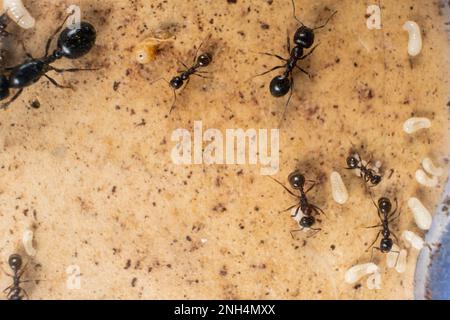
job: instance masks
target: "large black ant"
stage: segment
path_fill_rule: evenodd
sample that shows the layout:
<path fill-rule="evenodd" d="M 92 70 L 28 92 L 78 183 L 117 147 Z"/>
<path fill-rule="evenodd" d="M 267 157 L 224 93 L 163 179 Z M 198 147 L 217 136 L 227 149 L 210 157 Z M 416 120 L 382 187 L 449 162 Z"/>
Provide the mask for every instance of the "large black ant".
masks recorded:
<path fill-rule="evenodd" d="M 312 228 L 316 221 L 314 215 L 324 213 L 319 207 L 310 203 L 309 202 L 306 195 L 316 186 L 316 182 L 311 180 L 306 180 L 303 174 L 296 170 L 288 176 L 288 180 L 290 185 L 294 190 L 298 190 L 300 194 L 298 195 L 289 189 L 276 179 L 271 178 L 280 185 L 291 195 L 298 199 L 298 203 L 282 211 L 283 212 L 289 211 L 296 207 L 297 207 L 296 211 L 292 216 L 293 218 L 297 217 L 300 211 L 304 214 L 303 215 L 299 222 L 301 229 L 291 231 L 292 238 L 294 237 L 293 233 L 296 232 L 302 231 L 306 228 L 316 231 L 320 231 L 321 229 Z M 305 185 L 306 181 L 313 183 L 305 192 Z"/>
<path fill-rule="evenodd" d="M 24 289 L 19 285 L 25 281 L 20 280 L 26 268 L 22 268 L 22 264 L 23 264 L 21 256 L 17 254 L 13 254 L 8 258 L 8 263 L 10 267 L 13 272 L 13 275 L 9 275 L 13 280 L 13 284 L 5 289 L 3 292 L 6 293 L 8 300 L 23 300 L 24 296 L 28 299 L 28 295 Z"/>
<path fill-rule="evenodd" d="M 308 49 L 313 46 L 315 37 L 314 31 L 325 27 L 332 18 L 338 11 L 333 12 L 324 24 L 314 28 L 310 28 L 305 25 L 297 18 L 294 0 L 292 0 L 293 12 L 294 17 L 301 26 L 296 31 L 294 35 L 293 41 L 295 45 L 291 51 L 291 44 L 289 34 L 287 37 L 287 49 L 289 56 L 287 59 L 275 54 L 269 53 L 262 53 L 262 54 L 275 57 L 285 63 L 282 65 L 276 66 L 269 70 L 262 73 L 256 76 L 261 76 L 269 73 L 275 70 L 283 68 L 285 69 L 284 73 L 273 78 L 269 86 L 270 92 L 273 97 L 282 97 L 289 93 L 289 96 L 281 120 L 284 119 L 287 108 L 292 97 L 294 85 L 293 73 L 294 69 L 298 69 L 305 74 L 311 77 L 307 71 L 297 65 L 298 62 L 305 59 L 312 54 L 317 47 L 317 45 L 310 50 L 307 54 L 304 54 L 304 49 Z"/>
<path fill-rule="evenodd" d="M 360 170 L 360 176 L 366 183 L 370 183 L 373 187 L 377 185 L 381 182 L 382 178 L 376 171 L 370 168 L 369 169 L 370 161 L 366 164 L 363 164 L 363 161 L 358 153 L 356 156 L 354 155 L 347 157 L 346 162 L 348 167 L 346 169 L 352 170 L 356 170 L 356 169 Z"/>
<path fill-rule="evenodd" d="M 152 83 L 154 83 L 160 80 L 166 81 L 172 89 L 174 97 L 172 105 L 170 109 L 169 114 L 174 110 L 177 98 L 176 91 L 180 89 L 184 86 L 185 89 L 190 80 L 190 76 L 195 75 L 202 78 L 208 78 L 202 74 L 207 73 L 198 69 L 206 67 L 211 64 L 212 60 L 211 54 L 207 53 L 198 54 L 204 42 L 202 42 L 197 49 L 194 57 L 192 66 L 188 67 L 186 64 L 181 61 L 180 62 L 185 69 L 178 71 L 178 75 L 173 77 L 169 82 L 163 78 L 158 79 Z"/>
<path fill-rule="evenodd" d="M 70 59 L 77 59 L 88 53 L 94 46 L 96 39 L 96 30 L 89 22 L 81 22 L 77 25 L 66 27 L 60 34 L 57 43 L 57 47 L 52 54 L 49 54 L 50 47 L 54 38 L 62 29 L 65 23 L 70 16 L 70 14 L 48 40 L 46 46 L 44 58 L 33 58 L 28 52 L 26 61 L 16 66 L 4 68 L 10 74 L 0 74 L 0 100 L 7 98 L 10 94 L 9 89 L 19 89 L 17 93 L 7 102 L 2 105 L 0 109 L 5 109 L 19 97 L 25 88 L 39 81 L 42 76 L 46 77 L 52 84 L 59 88 L 70 88 L 57 83 L 54 79 L 47 75 L 47 72 L 54 71 L 58 73 L 69 72 L 74 72 L 88 70 L 96 70 L 94 69 L 81 69 L 77 68 L 65 69 L 59 69 L 50 65 L 56 61 L 64 57 Z"/>
<path fill-rule="evenodd" d="M 376 238 L 366 251 L 372 247 L 372 256 L 374 248 L 384 253 L 394 252 L 398 254 L 400 253 L 396 251 L 392 251 L 393 243 L 391 236 L 392 234 L 398 243 L 398 237 L 390 230 L 389 224 L 391 223 L 399 217 L 399 213 L 396 217 L 395 214 L 397 212 L 398 206 L 397 199 L 396 202 L 396 207 L 394 211 L 392 211 L 392 206 L 391 201 L 387 198 L 383 197 L 378 200 L 378 205 L 372 200 L 377 209 L 377 211 L 381 224 L 369 227 L 367 228 L 376 228 L 381 227 L 381 229 L 378 233 Z M 381 234 L 382 236 L 379 247 L 373 247 Z"/>

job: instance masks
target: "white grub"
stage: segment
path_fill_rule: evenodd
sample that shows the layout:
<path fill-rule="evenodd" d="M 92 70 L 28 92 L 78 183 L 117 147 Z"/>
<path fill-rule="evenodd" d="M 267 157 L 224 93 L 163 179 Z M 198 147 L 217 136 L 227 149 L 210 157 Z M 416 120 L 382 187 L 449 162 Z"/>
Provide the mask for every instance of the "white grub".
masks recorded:
<path fill-rule="evenodd" d="M 428 209 L 423 205 L 419 199 L 413 197 L 408 200 L 408 205 L 412 212 L 416 223 L 419 228 L 423 230 L 427 230 L 430 228 L 432 221 L 432 217 Z"/>
<path fill-rule="evenodd" d="M 345 274 L 345 282 L 349 284 L 351 284 L 355 283 L 365 276 L 368 275 L 378 272 L 379 269 L 377 265 L 373 263 L 366 263 L 364 264 L 356 265 L 350 268 Z"/>
<path fill-rule="evenodd" d="M 408 49 L 408 54 L 413 57 L 416 56 L 421 53 L 422 47 L 422 39 L 421 32 L 420 28 L 416 22 L 412 21 L 408 21 L 403 25 L 403 29 L 408 32 L 409 36 Z"/>
<path fill-rule="evenodd" d="M 368 277 L 367 281 L 367 285 L 368 289 L 373 290 L 380 290 L 382 282 L 381 273 L 377 271 Z"/>
<path fill-rule="evenodd" d="M 406 271 L 407 257 L 407 251 L 403 249 L 402 249 L 398 255 L 398 257 L 397 264 L 395 268 L 398 273 L 403 273 Z"/>
<path fill-rule="evenodd" d="M 339 204 L 345 204 L 347 201 L 349 197 L 347 189 L 342 179 L 340 174 L 335 171 L 331 173 L 330 178 L 333 199 Z"/>
<path fill-rule="evenodd" d="M 35 27 L 35 20 L 28 11 L 23 4 L 22 0 L 3 0 L 3 9 L 13 21 L 14 21 L 21 27 L 25 29 L 29 29 Z"/>
<path fill-rule="evenodd" d="M 386 254 L 386 263 L 388 268 L 394 268 L 396 265 L 398 260 L 400 249 L 396 244 L 394 244 L 391 250 L 391 251 Z"/>
<path fill-rule="evenodd" d="M 444 169 L 440 167 L 435 166 L 433 162 L 430 158 L 424 158 L 422 161 L 422 165 L 424 169 L 428 174 L 439 177 L 443 175 L 444 173 Z"/>
<path fill-rule="evenodd" d="M 432 121 L 427 118 L 423 117 L 413 117 L 407 120 L 406 120 L 403 126 L 404 131 L 408 134 L 412 134 L 419 130 L 429 128 L 431 127 L 431 122 Z"/>
<path fill-rule="evenodd" d="M 405 230 L 402 234 L 403 239 L 413 248 L 417 250 L 421 250 L 422 249 L 424 245 L 424 241 L 421 237 L 417 235 L 413 232 L 408 230 Z"/>
<path fill-rule="evenodd" d="M 26 252 L 29 256 L 35 256 L 36 254 L 36 250 L 33 246 L 33 231 L 32 231 L 28 229 L 24 231 L 22 238 L 23 245 Z"/>
<path fill-rule="evenodd" d="M 435 176 L 431 177 L 431 178 L 421 169 L 420 169 L 416 171 L 415 176 L 417 182 L 422 185 L 428 187 L 436 187 L 438 184 L 438 178 Z"/>

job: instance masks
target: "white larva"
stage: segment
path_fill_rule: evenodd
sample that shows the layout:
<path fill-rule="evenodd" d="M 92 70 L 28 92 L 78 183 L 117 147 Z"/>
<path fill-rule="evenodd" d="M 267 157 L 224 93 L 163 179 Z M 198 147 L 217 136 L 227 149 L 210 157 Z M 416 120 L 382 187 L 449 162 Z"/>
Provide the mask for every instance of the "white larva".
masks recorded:
<path fill-rule="evenodd" d="M 408 200 L 408 205 L 412 212 L 416 223 L 419 228 L 423 230 L 427 230 L 430 228 L 432 221 L 432 217 L 428 209 L 423 205 L 419 199 L 413 197 Z"/>
<path fill-rule="evenodd" d="M 420 169 L 416 171 L 415 176 L 417 182 L 422 185 L 428 187 L 436 187 L 438 184 L 438 179 L 436 176 L 430 177 L 421 169 Z"/>
<path fill-rule="evenodd" d="M 408 49 L 408 54 L 413 57 L 416 56 L 421 53 L 422 47 L 422 39 L 421 32 L 420 28 L 416 22 L 412 21 L 408 21 L 403 25 L 403 29 L 408 32 L 409 36 Z"/>
<path fill-rule="evenodd" d="M 407 251 L 403 249 L 402 249 L 399 254 L 397 264 L 395 268 L 398 273 L 403 273 L 406 271 L 407 257 Z"/>
<path fill-rule="evenodd" d="M 424 241 L 421 237 L 417 235 L 413 232 L 408 230 L 405 230 L 402 234 L 403 239 L 413 248 L 417 250 L 421 250 L 422 249 L 424 245 Z"/>
<path fill-rule="evenodd" d="M 368 277 L 367 281 L 367 285 L 368 289 L 373 290 L 380 290 L 381 288 L 382 279 L 381 278 L 381 273 L 377 271 Z"/>
<path fill-rule="evenodd" d="M 396 266 L 399 256 L 400 248 L 395 244 L 394 244 L 391 250 L 391 251 L 386 254 L 386 264 L 388 268 L 393 268 Z"/>
<path fill-rule="evenodd" d="M 422 161 L 422 165 L 425 171 L 429 174 L 439 177 L 443 175 L 444 173 L 444 169 L 440 167 L 435 166 L 431 159 L 429 158 L 424 158 Z"/>
<path fill-rule="evenodd" d="M 379 269 L 377 265 L 373 263 L 368 263 L 364 264 L 356 265 L 350 268 L 345 274 L 345 282 L 349 284 L 351 284 L 355 283 L 365 276 L 373 273 L 378 272 Z"/>
<path fill-rule="evenodd" d="M 36 250 L 33 246 L 33 231 L 32 231 L 28 229 L 24 231 L 22 238 L 23 245 L 26 252 L 29 256 L 35 256 L 36 254 Z"/>
<path fill-rule="evenodd" d="M 347 189 L 339 173 L 335 171 L 331 173 L 330 178 L 333 199 L 339 204 L 345 204 L 347 201 L 349 197 Z"/>
<path fill-rule="evenodd" d="M 427 118 L 423 117 L 414 117 L 405 121 L 404 125 L 403 126 L 404 131 L 408 134 L 412 134 L 419 130 L 429 128 L 431 127 L 431 122 L 432 121 Z"/>
<path fill-rule="evenodd" d="M 14 21 L 21 27 L 25 29 L 29 29 L 35 27 L 35 20 L 28 11 L 23 4 L 22 0 L 3 0 L 3 10 L 7 12 L 8 16 Z"/>

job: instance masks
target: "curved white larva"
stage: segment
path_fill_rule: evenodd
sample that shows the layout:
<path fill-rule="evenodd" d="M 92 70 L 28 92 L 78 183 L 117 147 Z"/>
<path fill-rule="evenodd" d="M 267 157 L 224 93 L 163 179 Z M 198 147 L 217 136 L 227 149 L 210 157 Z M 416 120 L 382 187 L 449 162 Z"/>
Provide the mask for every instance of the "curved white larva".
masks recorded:
<path fill-rule="evenodd" d="M 427 230 L 430 228 L 432 221 L 432 217 L 430 213 L 427 208 L 423 205 L 419 199 L 413 197 L 408 200 L 408 205 L 412 212 L 416 223 L 419 228 L 423 230 Z"/>
<path fill-rule="evenodd" d="M 386 263 L 388 268 L 393 268 L 395 267 L 398 260 L 400 249 L 396 244 L 394 244 L 391 250 L 391 251 L 386 254 Z"/>
<path fill-rule="evenodd" d="M 350 268 L 345 274 L 345 282 L 349 284 L 352 284 L 356 282 L 366 275 L 371 274 L 378 272 L 379 269 L 377 265 L 373 263 L 368 263 L 364 264 L 356 265 Z"/>
<path fill-rule="evenodd" d="M 25 29 L 29 29 L 35 27 L 35 20 L 24 6 L 22 0 L 3 0 L 3 8 L 7 13 L 10 18 L 14 21 L 21 27 Z"/>
<path fill-rule="evenodd" d="M 345 204 L 347 201 L 349 197 L 347 189 L 339 173 L 335 171 L 331 173 L 330 178 L 333 199 L 339 204 Z"/>
<path fill-rule="evenodd" d="M 36 254 L 36 250 L 33 246 L 33 231 L 32 231 L 28 229 L 24 231 L 22 238 L 23 245 L 26 252 L 29 256 L 35 256 Z"/>
<path fill-rule="evenodd" d="M 428 118 L 422 117 L 414 117 L 405 121 L 403 128 L 406 133 L 411 134 L 421 129 L 431 128 L 431 122 Z"/>
<path fill-rule="evenodd" d="M 422 162 L 422 165 L 425 171 L 429 174 L 439 177 L 443 175 L 444 173 L 444 172 L 443 168 L 435 166 L 430 158 L 424 158 Z"/>
<path fill-rule="evenodd" d="M 411 56 L 416 56 L 421 52 L 422 48 L 422 38 L 420 28 L 416 22 L 412 21 L 408 21 L 403 25 L 403 29 L 407 31 L 409 34 L 408 50 L 408 54 Z"/>
<path fill-rule="evenodd" d="M 407 251 L 403 249 L 402 249 L 399 254 L 396 266 L 395 268 L 398 273 L 403 273 L 406 271 L 407 257 Z"/>
<path fill-rule="evenodd" d="M 424 245 L 424 241 L 421 237 L 417 235 L 413 232 L 408 230 L 405 230 L 402 234 L 403 239 L 408 243 L 412 246 L 411 247 L 417 250 L 421 250 L 422 249 Z"/>
<path fill-rule="evenodd" d="M 438 184 L 438 178 L 435 176 L 434 176 L 430 178 L 423 170 L 420 169 L 416 171 L 415 176 L 417 182 L 424 186 L 429 187 L 436 187 Z"/>
<path fill-rule="evenodd" d="M 367 281 L 367 285 L 368 289 L 373 290 L 377 290 L 381 289 L 382 278 L 381 277 L 381 273 L 377 271 L 368 277 Z"/>

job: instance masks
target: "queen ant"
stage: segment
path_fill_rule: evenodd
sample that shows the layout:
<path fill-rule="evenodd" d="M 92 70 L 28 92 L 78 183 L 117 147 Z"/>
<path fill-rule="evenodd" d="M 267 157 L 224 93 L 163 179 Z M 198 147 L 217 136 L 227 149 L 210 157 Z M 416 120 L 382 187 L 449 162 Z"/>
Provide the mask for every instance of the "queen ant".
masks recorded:
<path fill-rule="evenodd" d="M 317 232 L 322 229 L 311 227 L 316 223 L 315 215 L 324 214 L 324 213 L 320 208 L 315 205 L 310 203 L 307 198 L 307 193 L 311 191 L 315 186 L 317 182 L 310 180 L 306 180 L 304 176 L 301 172 L 297 170 L 289 175 L 288 180 L 290 185 L 294 190 L 298 190 L 300 194 L 296 194 L 285 186 L 279 181 L 273 178 L 271 179 L 273 180 L 284 188 L 287 192 L 298 200 L 298 203 L 280 212 L 289 211 L 296 208 L 295 212 L 292 216 L 293 218 L 297 217 L 300 211 L 301 211 L 303 215 L 299 222 L 301 229 L 291 231 L 291 235 L 294 239 L 294 232 L 298 232 L 302 231 L 306 228 Z M 306 182 L 311 182 L 312 184 L 305 192 L 305 186 Z"/>
<path fill-rule="evenodd" d="M 369 168 L 370 164 L 370 161 L 365 164 L 364 164 L 362 159 L 360 155 L 357 153 L 355 157 L 355 155 L 348 156 L 346 160 L 347 166 L 346 170 L 347 169 L 352 170 L 360 170 L 360 176 L 366 183 L 370 183 L 373 187 L 377 185 L 381 182 L 382 178 L 374 169 Z"/>
<path fill-rule="evenodd" d="M 270 53 L 260 53 L 269 56 L 274 57 L 285 63 L 278 66 L 276 66 L 256 76 L 262 76 L 278 69 L 285 69 L 284 73 L 273 78 L 269 86 L 270 92 L 272 96 L 277 98 L 282 97 L 289 93 L 289 95 L 281 120 L 285 118 L 286 111 L 292 97 L 294 84 L 293 72 L 296 68 L 311 78 L 309 73 L 298 65 L 298 62 L 307 58 L 314 52 L 317 47 L 317 45 L 312 48 L 307 54 L 304 54 L 304 49 L 308 49 L 312 47 L 314 43 L 315 37 L 314 31 L 325 27 L 337 12 L 338 11 L 333 12 L 327 20 L 321 25 L 314 28 L 310 28 L 303 24 L 296 16 L 296 9 L 294 0 L 292 0 L 293 11 L 294 19 L 301 25 L 294 34 L 293 41 L 295 45 L 291 51 L 291 43 L 289 35 L 287 35 L 287 49 L 289 56 L 288 58 L 284 58 L 279 55 Z"/>

